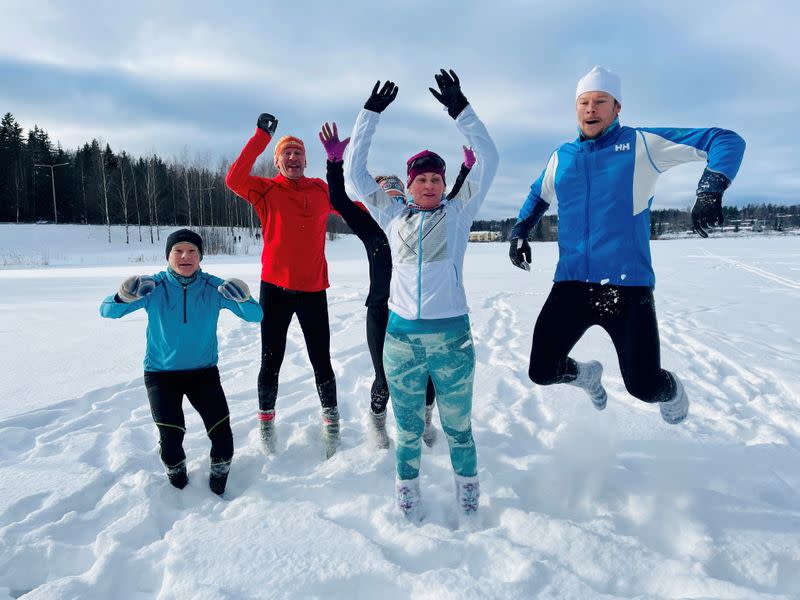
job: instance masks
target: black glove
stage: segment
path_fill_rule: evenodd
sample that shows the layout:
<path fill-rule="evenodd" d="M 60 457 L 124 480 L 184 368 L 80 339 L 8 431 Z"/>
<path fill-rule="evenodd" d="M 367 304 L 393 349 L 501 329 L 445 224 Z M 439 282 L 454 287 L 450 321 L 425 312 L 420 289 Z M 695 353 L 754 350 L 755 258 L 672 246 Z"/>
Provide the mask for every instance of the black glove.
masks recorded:
<path fill-rule="evenodd" d="M 719 226 L 723 225 L 722 198 L 723 192 L 730 185 L 730 181 L 725 175 L 705 169 L 698 184 L 696 201 L 691 212 L 693 230 L 702 237 L 708 237 L 708 229 L 715 225 Z"/>
<path fill-rule="evenodd" d="M 449 74 L 442 68 L 441 73 L 434 76 L 437 84 L 439 88 L 439 92 L 430 87 L 429 89 L 436 99 L 446 107 L 450 116 L 455 120 L 461 112 L 469 103 L 460 88 L 460 82 L 458 77 L 453 70 L 449 70 Z"/>
<path fill-rule="evenodd" d="M 527 240 L 523 238 L 510 238 L 509 256 L 513 265 L 523 270 L 530 271 L 530 265 L 532 258 L 531 248 Z"/>
<path fill-rule="evenodd" d="M 399 88 L 392 82 L 387 80 L 379 92 L 380 81 L 377 81 L 368 100 L 364 103 L 364 108 L 378 113 L 382 112 L 393 102 L 397 95 Z"/>
<path fill-rule="evenodd" d="M 708 236 L 707 230 L 714 225 L 722 226 L 723 222 L 723 217 L 721 201 L 723 195 L 719 193 L 713 193 L 705 192 L 697 195 L 696 200 L 691 212 L 693 230 L 702 237 L 707 238 Z"/>
<path fill-rule="evenodd" d="M 271 136 L 273 135 L 277 127 L 278 123 L 277 118 L 272 115 L 268 113 L 262 113 L 259 117 L 257 123 L 257 127 L 265 132 Z"/>

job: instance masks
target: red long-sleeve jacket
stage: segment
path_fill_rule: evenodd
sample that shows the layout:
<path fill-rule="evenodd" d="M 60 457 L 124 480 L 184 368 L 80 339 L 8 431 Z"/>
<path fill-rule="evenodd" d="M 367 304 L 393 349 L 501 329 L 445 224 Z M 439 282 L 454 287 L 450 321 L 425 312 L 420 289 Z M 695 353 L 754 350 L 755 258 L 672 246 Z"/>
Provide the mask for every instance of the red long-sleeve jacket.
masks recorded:
<path fill-rule="evenodd" d="M 320 291 L 329 288 L 327 263 L 324 252 L 325 238 L 328 215 L 333 211 L 329 199 L 328 187 L 325 181 L 315 178 L 289 179 L 280 174 L 273 178 L 258 177 L 250 174 L 256 160 L 270 142 L 271 136 L 258 128 L 227 173 L 226 184 L 235 193 L 253 206 L 261 221 L 263 243 L 261 280 L 290 290 L 307 291 Z"/>

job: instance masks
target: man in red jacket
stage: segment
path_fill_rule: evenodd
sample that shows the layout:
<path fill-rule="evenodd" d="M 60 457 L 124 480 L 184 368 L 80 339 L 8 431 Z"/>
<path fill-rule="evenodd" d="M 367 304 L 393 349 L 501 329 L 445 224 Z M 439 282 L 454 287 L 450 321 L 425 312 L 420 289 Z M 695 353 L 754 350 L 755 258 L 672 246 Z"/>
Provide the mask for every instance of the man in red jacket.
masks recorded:
<path fill-rule="evenodd" d="M 333 211 L 330 204 L 327 184 L 322 179 L 305 177 L 306 159 L 304 143 L 298 138 L 289 135 L 280 138 L 275 147 L 274 162 L 280 173 L 272 179 L 250 175 L 254 163 L 272 139 L 278 120 L 266 112 L 258 118 L 257 129 L 227 173 L 226 184 L 234 192 L 253 206 L 261 221 L 263 243 L 260 302 L 265 316 L 261 326 L 262 354 L 258 383 L 260 435 L 264 451 L 269 454 L 276 452 L 275 413 L 279 374 L 285 351 L 287 331 L 294 313 L 298 317 L 314 372 L 317 390 L 322 404 L 323 436 L 327 457 L 335 453 L 339 440 L 339 415 L 337 405 L 336 384 L 330 358 L 330 337 L 326 291 L 329 286 L 324 246 L 328 215 Z"/>

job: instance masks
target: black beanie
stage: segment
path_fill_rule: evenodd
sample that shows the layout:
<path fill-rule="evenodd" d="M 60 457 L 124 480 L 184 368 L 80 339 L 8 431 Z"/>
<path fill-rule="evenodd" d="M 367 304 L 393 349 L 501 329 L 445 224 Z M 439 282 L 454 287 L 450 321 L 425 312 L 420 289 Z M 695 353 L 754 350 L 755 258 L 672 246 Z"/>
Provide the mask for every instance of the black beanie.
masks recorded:
<path fill-rule="evenodd" d="M 166 257 L 169 258 L 169 255 L 173 246 L 179 243 L 184 242 L 191 243 L 197 247 L 200 254 L 200 258 L 202 259 L 203 253 L 203 241 L 199 234 L 188 229 L 180 229 L 170 234 L 167 239 L 166 246 Z"/>

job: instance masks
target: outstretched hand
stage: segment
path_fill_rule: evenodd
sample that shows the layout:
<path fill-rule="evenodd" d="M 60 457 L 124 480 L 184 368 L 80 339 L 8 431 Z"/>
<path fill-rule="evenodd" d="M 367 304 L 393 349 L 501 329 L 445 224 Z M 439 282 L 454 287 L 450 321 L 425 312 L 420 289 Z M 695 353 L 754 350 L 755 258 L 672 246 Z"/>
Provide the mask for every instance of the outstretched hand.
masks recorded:
<path fill-rule="evenodd" d="M 236 278 L 232 278 L 223 281 L 223 283 L 217 287 L 220 294 L 227 299 L 239 303 L 247 301 L 251 296 L 248 285 L 240 279 Z"/>
<path fill-rule="evenodd" d="M 338 162 L 343 160 L 343 155 L 346 147 L 350 140 L 349 137 L 344 140 L 339 141 L 337 126 L 335 122 L 330 126 L 326 121 L 320 130 L 319 135 L 320 140 L 327 154 L 328 161 L 333 162 Z"/>
<path fill-rule="evenodd" d="M 691 212 L 693 230 L 704 238 L 708 238 L 708 231 L 711 226 L 720 226 L 723 224 L 722 199 L 722 193 L 702 192 L 697 194 L 696 200 Z"/>
<path fill-rule="evenodd" d="M 475 154 L 471 147 L 466 146 L 462 146 L 464 154 L 464 164 L 467 169 L 471 169 L 474 165 L 476 161 Z"/>
<path fill-rule="evenodd" d="M 698 184 L 696 200 L 691 212 L 693 230 L 703 237 L 708 237 L 708 231 L 710 227 L 716 225 L 720 227 L 723 223 L 722 198 L 724 191 L 730 186 L 731 180 L 722 173 L 712 171 L 706 168 L 703 173 Z"/>
<path fill-rule="evenodd" d="M 453 119 L 457 118 L 460 113 L 469 103 L 462 91 L 460 85 L 460 80 L 452 69 L 448 72 L 441 68 L 440 74 L 436 74 L 434 77 L 439 90 L 438 92 L 432 88 L 429 89 L 435 98 L 447 108 L 448 113 Z"/>
<path fill-rule="evenodd" d="M 278 122 L 277 118 L 272 115 L 268 113 L 262 113 L 259 117 L 257 123 L 257 127 L 265 132 L 271 136 L 273 135 L 277 127 Z"/>
<path fill-rule="evenodd" d="M 510 240 L 509 255 L 510 259 L 513 265 L 523 270 L 530 271 L 530 264 L 532 260 L 532 255 L 530 246 L 527 240 L 523 238 L 513 238 Z"/>
<path fill-rule="evenodd" d="M 393 102 L 397 95 L 399 88 L 392 82 L 387 80 L 379 91 L 380 81 L 379 79 L 375 85 L 370 96 L 364 104 L 365 109 L 380 113 Z"/>
<path fill-rule="evenodd" d="M 121 285 L 117 295 L 120 300 L 125 303 L 133 302 L 142 298 L 153 292 L 156 286 L 156 282 L 151 276 L 145 275 L 135 275 L 126 279 Z"/>

